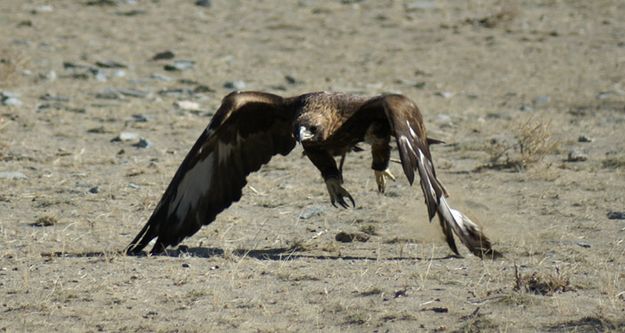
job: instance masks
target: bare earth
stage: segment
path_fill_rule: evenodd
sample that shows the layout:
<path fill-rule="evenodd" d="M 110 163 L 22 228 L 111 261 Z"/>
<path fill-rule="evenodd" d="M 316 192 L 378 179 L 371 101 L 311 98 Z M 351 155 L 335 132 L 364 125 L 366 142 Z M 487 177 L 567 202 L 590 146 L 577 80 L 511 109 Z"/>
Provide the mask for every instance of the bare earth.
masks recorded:
<path fill-rule="evenodd" d="M 371 1 L 236 1 L 214 0 L 211 7 L 196 6 L 192 0 L 54 0 L 4 0 L 0 2 L 0 154 L 0 332 L 97 331 L 148 332 L 291 332 L 314 331 L 379 332 L 577 331 L 582 332 L 625 331 L 625 4 L 622 0 L 571 1 Z M 429 224 L 419 185 L 410 187 L 403 175 L 378 196 L 368 151 L 347 156 L 345 187 L 356 197 L 356 209 L 333 209 L 319 173 L 297 148 L 288 156 L 276 158 L 250 178 L 242 200 L 165 257 L 126 257 L 120 252 L 144 224 L 185 154 L 205 127 L 224 95 L 235 88 L 293 95 L 320 89 L 370 95 L 398 91 L 418 102 L 431 135 L 448 143 L 432 147 L 438 174 L 451 194 L 450 203 L 480 223 L 504 258 L 481 261 L 462 248 L 464 258 L 451 257 L 437 223 Z M 334 238 L 341 232 L 370 235 L 367 241 L 339 242 Z M 163 68 L 180 60 L 192 60 L 191 68 L 170 72 Z M 172 50 L 174 59 L 152 60 L 155 53 Z M 113 141 L 123 131 L 137 134 L 126 141 Z M 142 137 L 150 143 L 148 148 L 135 147 Z M 392 172 L 401 176 L 400 165 L 392 164 Z M 180 101 L 199 103 L 196 111 Z"/>

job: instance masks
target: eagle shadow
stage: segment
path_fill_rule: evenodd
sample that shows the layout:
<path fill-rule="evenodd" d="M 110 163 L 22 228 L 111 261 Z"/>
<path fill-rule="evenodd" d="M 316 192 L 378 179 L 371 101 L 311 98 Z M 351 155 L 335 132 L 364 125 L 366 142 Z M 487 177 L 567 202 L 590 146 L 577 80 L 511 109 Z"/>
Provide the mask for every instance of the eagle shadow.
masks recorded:
<path fill-rule="evenodd" d="M 288 247 L 279 247 L 277 248 L 253 249 L 237 249 L 232 251 L 231 254 L 242 259 L 247 257 L 259 260 L 277 261 L 281 261 L 301 259 L 330 260 L 361 260 L 376 261 L 380 260 L 387 261 L 418 260 L 443 260 L 455 258 L 460 258 L 460 256 L 450 255 L 439 257 L 428 258 L 416 257 L 392 257 L 381 259 L 376 257 L 366 256 L 336 255 L 321 255 L 307 254 L 306 252 L 294 250 Z M 178 257 L 185 256 L 202 258 L 221 257 L 225 257 L 226 253 L 223 249 L 212 247 L 191 247 L 181 246 L 174 249 L 168 250 L 161 254 L 151 256 L 161 256 Z M 144 251 L 140 256 L 147 255 Z"/>

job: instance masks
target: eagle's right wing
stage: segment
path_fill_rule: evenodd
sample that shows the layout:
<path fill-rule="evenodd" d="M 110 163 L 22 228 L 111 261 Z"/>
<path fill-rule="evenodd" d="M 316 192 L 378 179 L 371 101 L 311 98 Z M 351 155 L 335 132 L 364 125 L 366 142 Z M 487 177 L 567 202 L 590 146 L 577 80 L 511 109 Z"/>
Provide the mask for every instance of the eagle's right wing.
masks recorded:
<path fill-rule="evenodd" d="M 271 94 L 256 92 L 234 92 L 225 97 L 209 125 L 199 138 L 183 161 L 147 223 L 127 248 L 127 254 L 138 254 L 152 239 L 157 238 L 151 253 L 159 253 L 169 246 L 173 246 L 197 232 L 201 226 L 211 223 L 219 213 L 240 199 L 247 175 L 257 170 L 277 154 L 286 155 L 293 149 L 296 143 L 292 133 L 293 110 L 288 107 L 282 97 Z"/>
<path fill-rule="evenodd" d="M 409 99 L 402 95 L 390 94 L 375 97 L 368 100 L 334 133 L 334 139 L 349 142 L 353 142 L 364 137 L 372 123 L 385 124 L 387 133 L 395 137 L 403 170 L 410 184 L 414 183 L 415 171 L 420 177 L 420 183 L 424 196 L 430 221 L 437 214 L 449 247 L 458 255 L 458 251 L 454 240 L 453 233 L 457 235 L 465 246 L 474 254 L 481 257 L 487 254 L 496 255 L 492 248 L 489 240 L 482 232 L 479 226 L 458 211 L 450 207 L 447 201 L 447 192 L 436 176 L 435 170 L 428 144 L 437 142 L 427 138 L 426 131 L 421 114 L 417 106 Z"/>

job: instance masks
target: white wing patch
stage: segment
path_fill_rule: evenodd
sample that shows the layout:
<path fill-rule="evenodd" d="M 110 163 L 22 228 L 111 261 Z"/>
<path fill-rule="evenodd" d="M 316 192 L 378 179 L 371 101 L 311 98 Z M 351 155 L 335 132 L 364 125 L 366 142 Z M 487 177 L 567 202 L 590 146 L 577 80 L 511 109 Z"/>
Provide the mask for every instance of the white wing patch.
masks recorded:
<path fill-rule="evenodd" d="M 202 196 L 207 192 L 211 185 L 212 181 L 215 156 L 215 152 L 213 152 L 204 159 L 198 162 L 190 169 L 185 173 L 176 190 L 176 196 L 173 201 L 169 206 L 168 215 L 174 214 L 174 209 L 176 209 L 175 214 L 180 221 L 185 217 L 188 211 L 196 205 Z"/>

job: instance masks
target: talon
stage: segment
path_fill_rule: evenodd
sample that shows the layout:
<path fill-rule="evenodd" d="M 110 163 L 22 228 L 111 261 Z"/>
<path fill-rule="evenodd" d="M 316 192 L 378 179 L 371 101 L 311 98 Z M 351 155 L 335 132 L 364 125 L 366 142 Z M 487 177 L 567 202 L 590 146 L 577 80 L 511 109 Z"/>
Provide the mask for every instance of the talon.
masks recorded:
<path fill-rule="evenodd" d="M 388 168 L 386 170 L 382 171 L 374 170 L 376 182 L 377 182 L 378 188 L 379 193 L 383 193 L 385 192 L 386 182 L 386 178 L 388 178 L 392 180 L 392 181 L 396 181 L 396 177 L 392 174 Z"/>
<path fill-rule="evenodd" d="M 345 201 L 345 197 L 351 201 L 353 207 L 355 207 L 355 202 L 353 198 L 350 193 L 341 186 L 341 179 L 331 178 L 326 180 L 326 184 L 330 197 L 331 203 L 333 206 L 338 208 L 337 203 L 344 208 L 348 208 L 349 204 Z"/>

